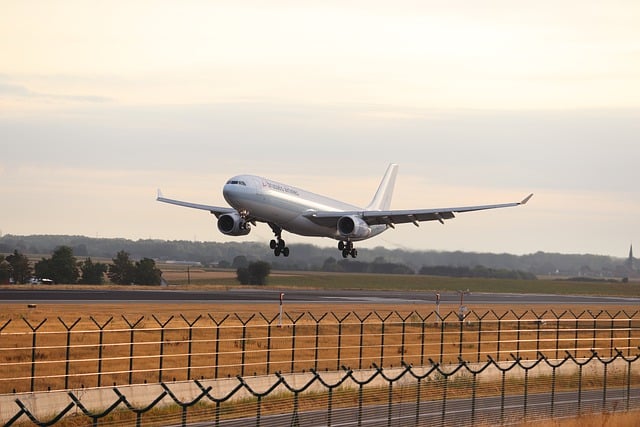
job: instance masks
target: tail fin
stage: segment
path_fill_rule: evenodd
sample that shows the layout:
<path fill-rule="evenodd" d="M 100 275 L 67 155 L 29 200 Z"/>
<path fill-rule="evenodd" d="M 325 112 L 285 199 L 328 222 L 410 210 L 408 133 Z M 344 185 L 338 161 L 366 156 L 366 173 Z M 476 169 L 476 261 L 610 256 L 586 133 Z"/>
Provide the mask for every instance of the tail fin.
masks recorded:
<path fill-rule="evenodd" d="M 391 200 L 393 192 L 398 168 L 398 164 L 390 164 L 377 190 L 375 195 L 370 203 L 366 208 L 366 210 L 387 210 L 390 208 Z"/>

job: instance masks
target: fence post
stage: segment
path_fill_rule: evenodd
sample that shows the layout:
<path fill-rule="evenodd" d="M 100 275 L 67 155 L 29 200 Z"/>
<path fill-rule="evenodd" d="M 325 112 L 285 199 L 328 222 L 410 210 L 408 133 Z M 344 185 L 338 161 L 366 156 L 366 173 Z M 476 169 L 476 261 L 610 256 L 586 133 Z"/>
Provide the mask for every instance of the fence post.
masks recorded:
<path fill-rule="evenodd" d="M 277 319 L 279 319 L 279 314 L 276 314 L 270 321 L 263 313 L 259 312 L 261 316 L 267 324 L 267 346 L 266 353 L 267 351 L 266 358 L 266 374 L 268 375 L 270 372 L 270 367 L 271 347 L 271 331 L 272 323 Z"/>
<path fill-rule="evenodd" d="M 449 375 L 444 374 L 446 373 L 441 372 L 444 377 L 444 384 L 442 388 L 442 395 L 441 416 L 441 425 L 445 427 L 446 411 L 447 403 L 448 387 L 448 383 Z"/>
<path fill-rule="evenodd" d="M 65 323 L 61 317 L 58 317 L 58 319 L 62 324 L 65 328 L 67 332 L 66 337 L 66 341 L 65 364 L 65 379 L 64 386 L 65 390 L 68 389 L 69 370 L 70 364 L 70 359 L 69 361 L 70 353 L 70 341 L 71 331 L 77 324 L 81 320 L 80 316 L 70 327 Z"/>
<path fill-rule="evenodd" d="M 546 356 L 540 354 L 544 359 L 545 363 L 552 368 L 552 373 L 551 378 L 552 376 L 551 391 L 551 402 L 550 409 L 551 413 L 550 416 L 553 420 L 555 413 L 555 400 L 557 376 L 556 372 L 558 367 L 566 363 L 570 356 L 566 356 L 563 360 L 558 363 L 551 363 Z M 557 361 L 557 355 L 556 358 Z"/>
<path fill-rule="evenodd" d="M 487 316 L 489 312 L 485 312 L 482 316 L 480 316 L 474 311 L 473 313 L 476 317 L 478 324 L 478 329 L 477 350 L 477 357 L 476 362 L 480 362 L 481 347 L 482 341 L 481 336 L 482 338 L 482 323 L 483 319 Z"/>
<path fill-rule="evenodd" d="M 320 321 L 324 319 L 324 318 L 328 313 L 327 311 L 318 318 L 317 318 L 310 312 L 308 312 L 309 316 L 313 319 L 316 324 L 315 327 L 315 336 L 314 359 L 314 370 L 318 371 L 318 367 L 319 357 L 318 358 L 319 351 L 319 333 Z"/>
<path fill-rule="evenodd" d="M 567 312 L 567 310 L 563 311 L 561 314 L 557 315 L 553 309 L 550 309 L 551 313 L 555 316 L 556 320 L 556 331 L 555 352 L 555 359 L 559 359 L 559 344 L 560 324 L 560 320 Z M 555 376 L 555 371 L 554 374 Z"/>
<path fill-rule="evenodd" d="M 338 323 L 338 332 L 337 355 L 336 370 L 340 369 L 341 350 L 342 328 L 342 322 L 347 319 L 350 315 L 352 313 L 347 313 L 344 317 L 340 318 L 334 313 L 333 312 L 331 313 L 335 319 Z"/>
<path fill-rule="evenodd" d="M 301 314 L 296 318 L 295 319 L 290 316 L 288 312 L 286 314 L 289 319 L 292 323 L 292 328 L 291 361 L 291 365 L 290 372 L 292 373 L 294 372 L 295 362 L 295 353 L 296 331 L 296 324 L 305 314 L 304 312 Z"/>
<path fill-rule="evenodd" d="M 358 369 L 362 369 L 363 348 L 364 330 L 364 322 L 374 313 L 370 312 L 366 315 L 367 316 L 361 317 L 356 313 L 354 311 L 354 316 L 360 321 L 360 325 L 359 348 L 359 358 Z"/>
<path fill-rule="evenodd" d="M 523 399 L 523 421 L 526 422 L 528 413 L 528 389 L 529 371 L 537 366 L 542 361 L 544 356 L 540 352 L 536 352 L 537 360 L 530 365 L 528 367 L 522 364 L 522 360 L 519 359 L 515 362 L 524 370 Z"/>
<path fill-rule="evenodd" d="M 525 368 L 524 378 L 523 391 L 524 396 L 523 397 L 524 402 L 523 403 L 523 419 L 526 424 L 527 420 L 528 400 L 528 383 L 529 369 Z"/>
<path fill-rule="evenodd" d="M 579 364 L 578 383 L 578 414 L 576 415 L 580 416 L 581 415 L 582 395 L 582 390 L 583 370 L 583 364 Z"/>
<path fill-rule="evenodd" d="M 617 317 L 621 314 L 621 311 L 619 311 L 612 316 L 608 311 L 604 312 L 609 316 L 611 320 L 610 325 L 610 335 L 609 356 L 613 358 L 614 348 L 614 332 L 616 328 L 615 321 Z"/>
<path fill-rule="evenodd" d="M 412 316 L 414 312 L 412 311 L 405 317 L 403 318 L 398 311 L 395 311 L 396 315 L 400 318 L 402 322 L 401 343 L 401 361 L 404 361 L 405 348 L 406 326 L 406 321 Z"/>
<path fill-rule="evenodd" d="M 424 359 L 425 333 L 426 322 L 428 318 L 435 314 L 434 313 L 434 312 L 429 313 L 427 316 L 423 317 L 416 311 L 415 314 L 420 320 L 421 324 L 421 332 L 420 359 L 420 365 L 423 366 L 424 364 Z"/>
<path fill-rule="evenodd" d="M 625 311 L 622 312 L 627 316 L 628 321 L 627 330 L 628 331 L 627 338 L 627 357 L 631 357 L 631 339 L 632 323 L 632 319 L 637 315 L 638 311 L 633 312 L 635 313 L 629 314 Z"/>
<path fill-rule="evenodd" d="M 23 316 L 23 321 L 28 325 L 32 332 L 31 370 L 30 391 L 32 392 L 34 391 L 35 369 L 36 348 L 37 336 L 37 332 L 40 327 L 47 321 L 47 318 L 41 321 L 36 327 L 32 326 L 30 322 L 25 318 Z"/>
<path fill-rule="evenodd" d="M 188 350 L 187 373 L 187 380 L 191 380 L 191 372 L 192 350 L 192 339 L 193 325 L 198 322 L 202 315 L 198 315 L 193 322 L 189 322 L 184 315 L 180 314 L 182 318 L 189 327 L 188 340 Z M 243 368 L 244 366 L 244 353 L 243 355 Z"/>
<path fill-rule="evenodd" d="M 241 322 L 242 326 L 242 338 L 241 361 L 241 376 L 244 376 L 245 364 L 246 341 L 246 325 L 255 317 L 255 313 L 245 320 L 243 320 L 236 312 L 235 317 Z"/>
<path fill-rule="evenodd" d="M 596 345 L 597 325 L 597 320 L 599 316 L 603 313 L 603 310 L 601 310 L 596 314 L 593 313 L 589 310 L 586 311 L 592 316 L 593 322 L 593 336 L 591 349 L 594 350 L 598 347 Z"/>
<path fill-rule="evenodd" d="M 540 327 L 544 322 L 543 316 L 547 313 L 547 310 L 538 315 L 535 311 L 531 310 L 531 311 L 534 315 L 536 318 L 537 331 L 536 332 L 536 354 L 540 354 Z"/>
<path fill-rule="evenodd" d="M 626 401 L 625 410 L 629 412 L 630 406 L 631 383 L 631 375 L 632 365 L 631 367 L 632 362 L 638 360 L 640 357 L 639 355 L 635 355 L 637 356 L 633 359 L 622 356 L 627 363 L 626 388 L 625 386 Z"/>
<path fill-rule="evenodd" d="M 459 360 L 463 360 L 462 354 L 463 348 L 463 340 L 464 322 L 468 314 L 465 312 L 461 310 L 458 314 L 459 322 L 459 333 L 458 358 Z"/>
<path fill-rule="evenodd" d="M 219 322 L 210 314 L 207 315 L 213 322 L 216 326 L 216 337 L 215 356 L 215 360 L 214 379 L 218 379 L 219 357 L 219 346 L 220 338 L 219 340 L 220 327 L 223 322 L 230 316 L 227 313 Z"/>
<path fill-rule="evenodd" d="M 165 328 L 168 323 L 173 319 L 173 315 L 168 318 L 164 323 L 157 319 L 155 315 L 153 314 L 151 315 L 161 329 L 160 333 L 159 366 L 159 371 L 158 382 L 162 382 L 163 368 L 163 359 L 165 339 L 164 340 L 165 332 Z"/>
<path fill-rule="evenodd" d="M 575 319 L 575 324 L 574 329 L 575 327 L 574 342 L 574 357 L 578 358 L 578 346 L 579 326 L 579 320 L 580 318 L 586 311 L 583 310 L 580 314 L 576 314 L 571 310 L 569 310 L 569 312 Z"/>
<path fill-rule="evenodd" d="M 379 312 L 374 312 L 375 314 L 381 322 L 381 335 L 380 356 L 380 366 L 382 367 L 385 365 L 383 364 L 384 358 L 384 348 L 385 328 L 385 323 L 388 318 L 393 314 L 393 312 L 389 312 L 389 314 L 385 317 L 384 318 L 377 313 Z"/>
<path fill-rule="evenodd" d="M 101 326 L 91 315 L 90 318 L 99 329 L 99 336 L 98 359 L 98 370 L 97 387 L 101 386 L 102 367 L 103 357 L 103 336 L 104 328 L 114 319 L 111 317 Z"/>
<path fill-rule="evenodd" d="M 453 315 L 455 313 L 451 310 L 444 318 L 439 315 L 437 315 L 438 318 L 440 322 L 440 346 L 439 363 L 443 363 L 444 351 L 444 332 L 445 328 L 446 320 L 449 316 Z"/>
<path fill-rule="evenodd" d="M 129 373 L 128 380 L 129 384 L 132 384 L 133 366 L 134 340 L 134 336 L 135 328 L 144 318 L 142 315 L 136 322 L 132 323 L 123 315 L 121 315 L 129 327 L 130 329 L 130 344 L 129 367 Z"/>
<path fill-rule="evenodd" d="M 613 359 L 611 361 L 607 362 L 600 360 L 603 364 L 603 386 L 602 401 L 602 405 L 601 410 L 604 411 L 606 410 L 607 388 L 608 372 L 608 368 L 609 364 Z"/>
<path fill-rule="evenodd" d="M 518 316 L 514 310 L 512 308 L 511 312 L 516 319 L 517 328 L 516 335 L 517 335 L 516 340 L 516 356 L 513 358 L 516 359 L 520 357 L 520 343 L 521 325 L 521 321 L 524 316 L 528 314 L 528 310 L 526 310 L 521 314 L 523 315 Z"/>
<path fill-rule="evenodd" d="M 493 310 L 491 310 L 497 321 L 497 340 L 496 344 L 497 348 L 496 355 L 496 360 L 500 362 L 501 342 L 501 329 L 502 319 L 504 319 L 508 313 L 509 312 L 505 312 L 502 316 L 500 316 Z"/>

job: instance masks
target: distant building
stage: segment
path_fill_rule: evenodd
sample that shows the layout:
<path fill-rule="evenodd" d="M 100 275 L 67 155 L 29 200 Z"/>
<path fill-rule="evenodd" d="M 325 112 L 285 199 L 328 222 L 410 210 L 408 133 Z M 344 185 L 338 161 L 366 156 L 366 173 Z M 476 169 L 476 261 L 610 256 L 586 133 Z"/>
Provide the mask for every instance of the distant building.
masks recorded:
<path fill-rule="evenodd" d="M 625 263 L 626 267 L 630 270 L 634 270 L 634 265 L 633 248 L 630 244 L 629 255 Z"/>
<path fill-rule="evenodd" d="M 640 272 L 635 268 L 636 264 L 633 253 L 633 248 L 631 244 L 630 246 L 628 258 L 625 261 L 623 267 L 625 275 L 630 278 L 635 278 L 640 277 Z"/>

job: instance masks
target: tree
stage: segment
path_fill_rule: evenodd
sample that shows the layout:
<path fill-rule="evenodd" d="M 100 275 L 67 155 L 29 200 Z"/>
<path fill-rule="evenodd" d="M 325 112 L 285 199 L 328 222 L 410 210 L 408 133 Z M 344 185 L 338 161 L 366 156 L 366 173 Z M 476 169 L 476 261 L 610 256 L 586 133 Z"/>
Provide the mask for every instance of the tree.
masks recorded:
<path fill-rule="evenodd" d="M 39 276 L 43 278 L 45 277 L 51 279 L 56 283 L 62 283 L 75 284 L 77 281 L 80 274 L 77 264 L 77 260 L 73 255 L 73 251 L 71 247 L 67 246 L 60 246 L 53 252 L 49 265 L 49 272 L 48 276 Z"/>
<path fill-rule="evenodd" d="M 130 259 L 130 255 L 126 251 L 122 250 L 117 253 L 116 258 L 113 259 L 113 264 L 109 265 L 107 274 L 112 283 L 123 285 L 129 285 L 135 283 L 135 273 L 136 269 L 133 263 Z"/>
<path fill-rule="evenodd" d="M 29 261 L 27 257 L 19 252 L 15 248 L 14 253 L 6 257 L 6 261 L 11 265 L 12 273 L 15 283 L 27 283 L 30 278 L 32 274 L 32 269 Z"/>
<path fill-rule="evenodd" d="M 250 284 L 250 274 L 248 268 L 244 267 L 238 267 L 236 271 L 237 275 L 237 279 L 241 284 L 246 285 Z"/>
<path fill-rule="evenodd" d="M 11 274 L 12 272 L 11 264 L 7 261 L 3 255 L 0 255 L 0 284 L 4 284 L 9 283 L 12 276 Z"/>
<path fill-rule="evenodd" d="M 108 265 L 101 263 L 93 263 L 90 257 L 80 264 L 81 276 L 80 283 L 87 284 L 93 284 L 100 285 L 104 283 L 104 275 L 108 269 Z"/>
<path fill-rule="evenodd" d="M 157 268 L 154 260 L 149 258 L 145 258 L 135 263 L 135 278 L 134 283 L 141 285 L 161 285 L 161 278 L 162 274 L 161 270 Z"/>
<path fill-rule="evenodd" d="M 77 264 L 77 260 L 73 255 L 73 250 L 68 246 L 59 246 L 53 253 L 50 259 L 44 258 L 35 264 L 35 275 L 40 278 L 52 279 L 55 283 L 62 283 L 75 284 L 80 274 Z"/>
<path fill-rule="evenodd" d="M 259 261 L 251 263 L 246 267 L 240 267 L 236 269 L 237 276 L 237 280 L 242 284 L 261 285 L 265 285 L 267 277 L 270 274 L 271 268 L 270 264 L 262 261 Z"/>
<path fill-rule="evenodd" d="M 262 261 L 258 261 L 249 264 L 247 268 L 249 272 L 251 284 L 262 285 L 266 284 L 267 277 L 270 273 L 271 267 L 269 263 Z"/>
<path fill-rule="evenodd" d="M 34 268 L 34 273 L 36 277 L 43 278 L 51 278 L 52 274 L 51 273 L 51 259 L 42 258 L 41 260 L 35 263 Z"/>

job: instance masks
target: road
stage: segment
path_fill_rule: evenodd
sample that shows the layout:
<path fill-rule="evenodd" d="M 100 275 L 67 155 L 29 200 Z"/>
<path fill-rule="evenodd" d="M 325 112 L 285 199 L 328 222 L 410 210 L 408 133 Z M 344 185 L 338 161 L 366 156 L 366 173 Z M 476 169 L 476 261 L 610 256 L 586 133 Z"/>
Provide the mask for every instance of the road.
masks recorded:
<path fill-rule="evenodd" d="M 450 399 L 446 401 L 424 401 L 418 405 L 414 402 L 393 402 L 390 416 L 388 404 L 364 406 L 361 410 L 357 407 L 332 409 L 330 419 L 326 408 L 292 414 L 262 415 L 258 421 L 256 417 L 231 420 L 220 420 L 219 427 L 243 427 L 257 425 L 264 427 L 292 425 L 310 427 L 331 425 L 336 427 L 359 426 L 375 427 L 390 426 L 427 426 L 502 425 L 527 420 L 574 417 L 580 414 L 599 414 L 605 410 L 611 412 L 635 408 L 640 402 L 640 389 L 634 388 L 630 390 L 628 401 L 626 389 L 608 389 L 605 402 L 602 389 L 585 391 L 579 396 L 578 392 L 544 393 L 528 394 L 526 402 L 526 413 L 524 396 L 506 396 L 503 402 L 499 396 L 459 399 Z M 201 427 L 215 425 L 215 420 L 212 416 L 208 421 L 189 424 L 190 427 Z"/>
<path fill-rule="evenodd" d="M 408 291 L 345 290 L 325 290 L 291 289 L 282 290 L 247 288 L 234 288 L 227 290 L 181 290 L 163 289 L 133 290 L 57 289 L 53 287 L 43 286 L 35 288 L 23 289 L 15 288 L 0 288 L 0 303 L 37 303 L 54 302 L 58 303 L 97 302 L 139 302 L 192 303 L 212 302 L 219 303 L 261 303 L 278 301 L 280 292 L 285 292 L 286 301 L 304 303 L 338 303 L 342 304 L 357 303 L 414 304 L 434 304 L 434 292 Z M 485 293 L 472 293 L 464 296 L 464 304 L 514 304 L 543 305 L 578 304 L 591 305 L 640 305 L 640 298 L 535 294 Z M 456 292 L 441 292 L 441 304 L 458 303 L 460 298 Z"/>

